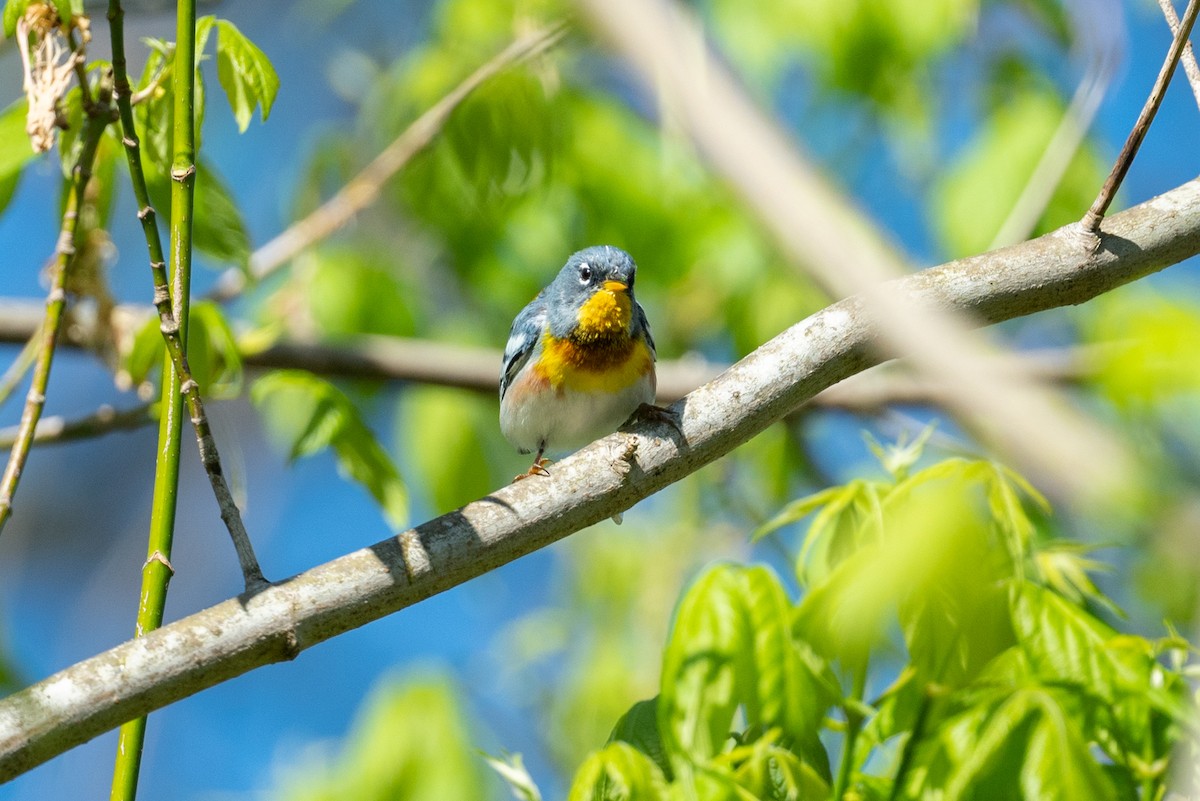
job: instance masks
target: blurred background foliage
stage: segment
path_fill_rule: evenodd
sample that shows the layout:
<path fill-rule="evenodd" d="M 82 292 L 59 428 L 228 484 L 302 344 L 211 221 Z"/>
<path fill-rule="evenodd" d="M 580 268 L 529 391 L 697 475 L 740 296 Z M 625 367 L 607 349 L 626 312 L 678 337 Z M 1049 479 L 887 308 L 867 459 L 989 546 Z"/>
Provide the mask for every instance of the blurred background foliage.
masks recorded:
<path fill-rule="evenodd" d="M 470 655 L 447 667 L 382 669 L 351 730 L 330 723 L 325 740 L 263 751 L 236 746 L 246 784 L 234 796 L 281 799 L 597 798 L 722 798 L 821 799 L 837 787 L 863 797 L 1159 798 L 1171 777 L 1171 747 L 1187 739 L 1200 503 L 1200 293 L 1191 267 L 1072 309 L 1005 324 L 999 334 L 1019 349 L 1064 348 L 1068 397 L 1117 429 L 1142 456 L 1148 497 L 1123 515 L 1069 515 L 982 452 L 933 407 L 889 406 L 868 412 L 803 409 L 727 457 L 640 506 L 619 528 L 608 523 L 556 546 L 535 572 L 501 572 L 495 627 L 471 634 Z M 525 466 L 497 431 L 495 397 L 456 389 L 283 372 L 247 376 L 242 354 L 281 339 L 356 345 L 371 334 L 500 348 L 516 313 L 580 246 L 606 242 L 631 251 L 661 358 L 732 362 L 829 301 L 676 133 L 671 98 L 642 88 L 577 26 L 560 46 L 483 84 L 451 116 L 444 129 L 353 222 L 229 304 L 196 303 L 190 345 L 193 368 L 211 398 L 252 398 L 261 420 L 241 421 L 289 461 L 317 454 L 291 471 L 247 476 L 248 501 L 279 491 L 305 513 L 258 535 L 294 571 L 481 496 Z M 1135 80 L 1105 84 L 1115 99 L 1068 153 L 1025 237 L 1077 220 L 1098 189 L 1169 39 L 1153 4 L 1056 0 L 693 0 L 715 46 L 835 181 L 868 210 L 916 266 L 987 250 L 1021 198 L 1093 59 L 1121 62 L 1127 25 L 1148 54 Z M 262 223 L 249 182 L 214 105 L 215 70 L 206 58 L 206 127 L 197 192 L 197 248 L 208 267 L 245 269 L 264 234 L 312 212 L 472 70 L 518 35 L 573 13 L 570 4 L 548 0 L 444 0 L 404 7 L 352 1 L 264 5 L 340 33 L 325 61 L 276 62 L 284 95 L 319 81 L 343 103 L 339 115 L 249 134 L 301 143 L 274 222 Z M 150 297 L 136 241 L 114 250 L 125 179 L 115 139 L 101 148 L 85 240 L 93 267 L 75 292 L 100 311 Z M 327 551 L 284 551 L 283 539 L 315 540 L 348 511 L 318 511 L 306 488 L 336 482 L 335 470 L 364 489 L 342 502 L 366 508 L 378 525 Z M 101 337 L 96 347 L 125 390 L 155 382 L 161 344 L 153 323 Z M 1162 143 L 1179 136 L 1165 110 L 1139 163 L 1167 189 L 1197 173 L 1196 155 Z M 166 86 L 138 108 L 160 219 L 166 218 Z M 0 147 L 0 198 L 19 185 L 50 179 Z M 39 674 L 22 666 L 25 646 L 3 642 L 0 689 Z M 169 43 L 151 40 L 143 53 L 142 86 L 174 61 Z M 172 798 L 213 798 L 216 785 L 164 785 Z M 437 643 L 407 642 L 401 663 L 439 655 Z M 264 24 L 252 37 L 270 58 L 284 35 Z M 147 772 L 166 770 L 178 742 L 148 754 Z M 242 8 L 214 2 L 202 9 L 241 24 Z M 12 797 L 36 797 L 38 774 Z M 312 668 L 307 684 L 339 681 Z M 1179 86 L 1167 100 L 1187 108 Z"/>

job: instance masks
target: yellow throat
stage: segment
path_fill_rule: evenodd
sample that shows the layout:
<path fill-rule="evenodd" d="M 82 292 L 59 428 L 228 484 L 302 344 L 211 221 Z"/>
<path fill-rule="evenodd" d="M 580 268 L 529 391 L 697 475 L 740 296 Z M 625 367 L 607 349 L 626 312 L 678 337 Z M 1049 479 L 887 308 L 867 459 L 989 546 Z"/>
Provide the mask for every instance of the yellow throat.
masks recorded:
<path fill-rule="evenodd" d="M 619 281 L 604 281 L 603 288 L 595 292 L 581 307 L 579 313 L 579 326 L 573 337 L 582 342 L 611 338 L 629 330 L 632 312 L 632 302 L 626 285 Z"/>

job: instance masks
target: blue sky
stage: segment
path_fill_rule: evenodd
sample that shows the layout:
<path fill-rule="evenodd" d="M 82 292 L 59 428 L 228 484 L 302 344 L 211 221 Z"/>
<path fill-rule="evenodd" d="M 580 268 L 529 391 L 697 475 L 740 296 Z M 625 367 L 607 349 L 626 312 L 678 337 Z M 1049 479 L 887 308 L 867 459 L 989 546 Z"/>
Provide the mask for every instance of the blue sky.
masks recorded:
<path fill-rule="evenodd" d="M 487 687 L 489 664 L 479 651 L 508 620 L 548 600 L 545 578 L 555 556 L 550 548 L 410 609 L 307 651 L 295 662 L 260 669 L 160 711 L 151 718 L 140 798 L 214 801 L 247 798 L 272 784 L 271 770 L 318 742 L 343 736 L 366 690 L 388 671 L 448 665 L 464 686 Z M 34 451 L 22 485 L 15 518 L 0 540 L 0 635 L 26 679 L 36 680 L 126 639 L 131 633 L 144 548 L 155 433 L 150 429 L 72 446 Z M 345 124 L 353 112 L 319 77 L 302 86 L 286 79 L 308 70 L 318 76 L 346 48 L 392 53 L 420 36 L 423 16 L 414 2 L 398 15 L 391 2 L 365 2 L 324 31 L 305 16 L 304 7 L 275 2 L 223 4 L 201 9 L 228 17 L 265 48 L 285 79 L 272 118 L 239 136 L 214 91 L 204 145 L 237 197 L 257 245 L 284 227 L 294 175 L 318 134 Z M 297 572 L 388 536 L 387 527 L 360 488 L 337 479 L 330 460 L 318 457 L 290 466 L 267 443 L 252 409 L 237 401 L 216 407 L 221 439 L 239 443 L 240 470 L 252 488 L 247 518 L 262 560 L 274 578 Z M 219 525 L 209 490 L 194 460 L 186 460 L 174 562 L 181 568 L 172 584 L 166 617 L 175 619 L 233 595 L 240 589 L 231 547 Z M 37 272 L 55 240 L 55 163 L 36 166 L 0 222 L 0 296 L 36 299 L 44 294 Z M 1126 183 L 1123 198 L 1136 203 L 1200 173 L 1197 108 L 1183 81 L 1177 79 Z M 1160 65 L 1168 35 L 1152 3 L 1129 3 L 1127 56 L 1095 127 L 1109 157 L 1118 150 Z M 101 797 L 107 793 L 116 736 L 109 733 L 0 788 L 0 801 Z M 85 415 L 102 403 L 133 404 L 133 397 L 117 395 L 109 375 L 89 357 L 66 351 L 56 362 L 47 413 Z M 919 257 L 933 252 L 927 234 L 886 182 L 886 171 L 850 176 L 859 201 Z M 503 698 L 477 688 L 467 699 L 486 727 L 479 746 L 529 752 L 535 772 L 541 762 L 527 725 Z M 129 220 L 115 239 L 122 258 L 112 284 L 124 299 L 145 298 L 149 284 L 129 202 L 116 215 Z M 172 38 L 173 20 L 164 15 L 141 20 L 130 17 L 129 41 L 148 35 Z M 0 55 L 0 93 L 14 98 L 19 90 L 16 55 L 11 49 Z M 799 133 L 818 154 L 839 134 L 829 127 Z M 372 422 L 388 432 L 387 395 Z M 1165 281 L 1195 280 L 1195 270 L 1175 268 Z M 0 410 L 4 424 L 17 420 L 19 405 L 11 402 Z M 0 357 L 6 364 L 17 348 L 0 345 Z M 288 481 L 255 480 L 287 471 Z M 405 21 L 393 27 L 377 25 L 380 19 Z M 199 291 L 215 274 L 197 276 Z"/>

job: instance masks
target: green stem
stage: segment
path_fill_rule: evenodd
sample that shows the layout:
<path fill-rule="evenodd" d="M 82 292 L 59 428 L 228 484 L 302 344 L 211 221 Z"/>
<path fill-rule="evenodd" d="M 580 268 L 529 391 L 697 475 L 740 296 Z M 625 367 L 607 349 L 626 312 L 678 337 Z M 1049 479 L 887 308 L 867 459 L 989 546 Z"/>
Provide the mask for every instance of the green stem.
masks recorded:
<path fill-rule="evenodd" d="M 194 69 L 172 69 L 176 122 L 173 140 L 171 245 L 179 263 L 172 265 L 169 279 L 154 209 L 150 202 L 131 101 L 132 93 L 127 72 L 123 36 L 123 9 L 119 0 L 110 0 L 108 15 L 112 40 L 114 85 L 131 180 L 147 247 L 154 286 L 154 298 L 171 372 L 179 382 L 172 387 L 177 400 L 181 392 L 187 404 L 202 461 L 227 528 L 235 545 L 247 592 L 266 585 L 241 517 L 223 474 L 218 453 L 198 386 L 188 366 L 185 345 L 190 294 L 191 226 L 195 170 L 194 119 Z M 185 43 L 182 20 L 175 52 L 175 65 L 194 64 L 194 3 L 190 2 L 193 20 Z M 179 8 L 181 19 L 186 9 L 181 1 Z M 168 418 L 165 406 L 163 420 Z"/>
<path fill-rule="evenodd" d="M 932 703 L 932 690 L 927 686 L 922 695 L 913 728 L 906 741 L 889 796 L 889 801 L 898 801 L 902 796 L 904 783 L 911 766 L 915 753 L 916 747 L 924 735 L 925 728 Z"/>
<path fill-rule="evenodd" d="M 846 703 L 844 707 L 847 723 L 847 728 L 841 761 L 832 796 L 833 801 L 841 801 L 849 787 L 854 765 L 856 740 L 865 721 L 856 704 Z M 866 684 L 868 657 L 864 656 L 860 664 L 854 669 L 851 699 L 861 703 L 864 697 Z"/>
<path fill-rule="evenodd" d="M 195 57 L 195 0 L 179 0 L 177 7 L 177 39 L 174 62 L 184 68 L 173 70 L 174 114 L 170 233 L 172 261 L 169 273 L 145 178 L 131 100 L 132 92 L 128 77 L 123 34 L 124 10 L 119 0 L 110 0 L 108 9 L 113 55 L 113 78 L 130 175 L 149 256 L 154 286 L 154 300 L 166 349 L 161 396 L 159 443 L 148 546 L 135 634 L 139 637 L 161 625 L 169 581 L 173 572 L 170 562 L 176 512 L 184 398 L 195 430 L 201 457 L 239 556 L 247 591 L 266 584 L 224 478 L 196 381 L 191 376 L 185 349 L 189 313 L 195 159 L 194 69 Z M 146 725 L 144 716 L 121 727 L 110 798 L 114 801 L 131 801 L 135 797 Z"/>
<path fill-rule="evenodd" d="M 73 264 L 75 241 L 79 227 L 79 210 L 83 206 L 86 187 L 90 179 L 99 141 L 110 120 L 105 103 L 91 106 L 86 117 L 80 154 L 72 173 L 72 186 L 67 198 L 55 254 L 50 289 L 47 296 L 45 317 L 42 325 L 31 385 L 27 395 L 16 439 L 0 482 L 0 531 L 11 516 L 13 499 L 32 444 L 36 427 L 43 411 L 49 378 L 65 306 L 67 273 Z"/>
<path fill-rule="evenodd" d="M 5 402 L 23 379 L 36 360 L 42 335 L 41 326 L 39 325 L 22 349 L 17 358 L 9 367 L 0 379 L 0 405 Z"/>

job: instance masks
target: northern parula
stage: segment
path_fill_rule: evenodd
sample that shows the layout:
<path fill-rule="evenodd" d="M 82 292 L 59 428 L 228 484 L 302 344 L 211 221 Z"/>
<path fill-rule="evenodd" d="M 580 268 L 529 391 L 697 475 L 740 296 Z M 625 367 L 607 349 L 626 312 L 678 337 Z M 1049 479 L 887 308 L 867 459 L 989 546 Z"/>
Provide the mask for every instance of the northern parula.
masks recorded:
<path fill-rule="evenodd" d="M 644 405 L 653 405 L 656 387 L 655 367 L 656 351 L 644 310 L 634 297 L 636 265 L 629 253 L 612 246 L 593 246 L 573 254 L 550 285 L 543 289 L 515 318 L 505 350 L 500 379 L 500 425 L 504 436 L 522 453 L 537 452 L 532 467 L 517 479 L 537 474 L 546 475 L 546 450 L 573 450 L 614 431 Z"/>

